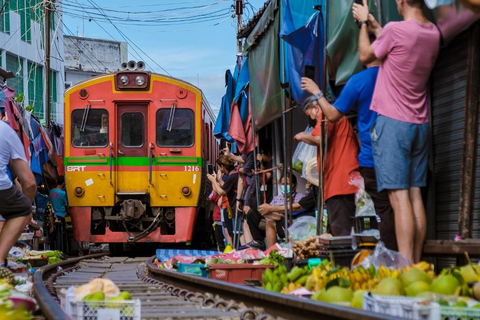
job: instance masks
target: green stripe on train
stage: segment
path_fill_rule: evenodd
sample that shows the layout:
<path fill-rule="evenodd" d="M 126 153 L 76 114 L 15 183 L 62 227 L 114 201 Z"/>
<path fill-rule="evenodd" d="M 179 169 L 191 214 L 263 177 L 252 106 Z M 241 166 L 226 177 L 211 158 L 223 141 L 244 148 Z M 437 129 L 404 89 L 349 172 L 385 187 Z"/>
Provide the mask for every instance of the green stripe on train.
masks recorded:
<path fill-rule="evenodd" d="M 156 157 L 152 162 L 153 165 L 184 166 L 202 166 L 203 158 L 191 157 Z M 110 158 L 86 157 L 69 157 L 64 159 L 64 166 L 78 166 L 80 165 L 85 166 L 110 166 Z M 120 166 L 149 166 L 149 157 L 113 157 L 113 165 Z M 183 160 L 190 160 L 187 162 L 181 160 Z"/>

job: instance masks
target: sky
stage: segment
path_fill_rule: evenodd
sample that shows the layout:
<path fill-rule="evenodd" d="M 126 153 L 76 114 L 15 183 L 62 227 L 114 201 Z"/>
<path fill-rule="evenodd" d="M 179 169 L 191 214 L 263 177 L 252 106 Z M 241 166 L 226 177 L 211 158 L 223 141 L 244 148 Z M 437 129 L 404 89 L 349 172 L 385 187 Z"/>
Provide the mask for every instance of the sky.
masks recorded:
<path fill-rule="evenodd" d="M 199 87 L 203 92 L 216 114 L 221 104 L 221 99 L 225 92 L 225 71 L 235 67 L 237 47 L 236 42 L 237 18 L 233 16 L 235 0 L 139 0 L 135 1 L 119 0 L 114 1 L 98 0 L 70 0 L 63 2 L 64 33 L 69 35 L 128 42 L 129 60 L 141 60 L 146 62 L 147 70 L 173 76 L 187 81 Z M 264 4 L 266 0 L 244 0 L 243 24 L 247 22 Z"/>

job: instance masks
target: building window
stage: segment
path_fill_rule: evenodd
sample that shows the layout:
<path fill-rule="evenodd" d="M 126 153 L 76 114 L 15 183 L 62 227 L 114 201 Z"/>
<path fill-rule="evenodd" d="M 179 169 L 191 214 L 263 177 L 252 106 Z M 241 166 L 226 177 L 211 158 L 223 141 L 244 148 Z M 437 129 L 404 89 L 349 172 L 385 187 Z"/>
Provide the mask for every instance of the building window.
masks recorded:
<path fill-rule="evenodd" d="M 43 87 L 43 67 L 37 64 L 28 61 L 28 99 L 29 105 L 33 105 L 33 114 L 43 121 L 44 118 L 44 110 Z"/>
<path fill-rule="evenodd" d="M 156 126 L 157 130 L 156 135 L 156 144 L 162 147 L 171 146 L 188 147 L 193 146 L 194 138 L 194 114 L 192 110 L 188 109 L 182 109 L 171 108 L 167 109 L 161 109 L 157 111 L 156 118 Z"/>
<path fill-rule="evenodd" d="M 23 75 L 24 75 L 23 68 L 23 59 L 20 58 L 7 53 L 6 56 L 6 70 L 14 73 L 15 78 L 11 78 L 7 80 L 7 85 L 14 90 L 16 96 L 21 93 L 24 94 L 24 90 Z"/>
<path fill-rule="evenodd" d="M 18 0 L 16 1 L 10 1 L 11 5 L 10 7 L 12 11 L 16 11 L 20 17 L 20 24 L 21 40 L 31 44 L 31 10 L 29 7 L 30 1 L 26 0 Z"/>
<path fill-rule="evenodd" d="M 5 34 L 10 34 L 10 9 L 8 4 L 10 0 L 0 0 L 0 13 L 1 11 L 0 18 L 0 32 L 7 33 Z"/>
<path fill-rule="evenodd" d="M 51 70 L 50 73 L 50 119 L 54 119 L 53 116 L 54 116 L 56 111 L 57 95 L 57 74 L 59 73 Z"/>

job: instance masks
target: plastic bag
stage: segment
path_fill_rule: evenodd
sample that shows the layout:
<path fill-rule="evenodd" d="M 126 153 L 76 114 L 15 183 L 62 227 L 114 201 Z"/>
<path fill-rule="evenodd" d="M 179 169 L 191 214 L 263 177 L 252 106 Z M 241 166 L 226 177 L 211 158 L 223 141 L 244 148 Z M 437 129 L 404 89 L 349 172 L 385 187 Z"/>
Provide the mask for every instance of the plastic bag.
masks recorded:
<path fill-rule="evenodd" d="M 356 186 L 358 190 L 355 195 L 356 210 L 355 215 L 356 217 L 367 216 L 376 216 L 374 205 L 370 195 L 365 191 L 365 187 L 363 178 L 357 170 L 351 173 L 349 180 L 349 184 Z"/>
<path fill-rule="evenodd" d="M 303 168 L 302 175 L 301 177 L 305 179 L 314 185 L 318 187 L 319 185 L 319 181 L 318 162 L 315 153 L 315 157 L 314 157 L 307 162 L 304 163 Z"/>
<path fill-rule="evenodd" d="M 306 165 L 306 161 L 309 161 L 311 158 L 316 156 L 316 146 L 310 145 L 302 141 L 300 141 L 297 146 L 293 155 L 292 160 L 292 169 L 302 174 L 304 165 Z M 313 127 L 307 127 L 304 132 L 307 133 L 311 133 Z"/>
<path fill-rule="evenodd" d="M 380 241 L 377 244 L 374 251 L 359 264 L 367 269 L 372 265 L 377 269 L 382 265 L 388 268 L 393 269 L 400 269 L 406 266 L 410 265 L 408 259 L 398 252 L 390 250 L 385 247 L 384 243 Z"/>
<path fill-rule="evenodd" d="M 315 217 L 308 216 L 304 216 L 298 218 L 294 220 L 292 225 L 288 229 L 290 237 L 292 241 L 301 241 L 316 234 L 316 230 L 317 220 Z"/>

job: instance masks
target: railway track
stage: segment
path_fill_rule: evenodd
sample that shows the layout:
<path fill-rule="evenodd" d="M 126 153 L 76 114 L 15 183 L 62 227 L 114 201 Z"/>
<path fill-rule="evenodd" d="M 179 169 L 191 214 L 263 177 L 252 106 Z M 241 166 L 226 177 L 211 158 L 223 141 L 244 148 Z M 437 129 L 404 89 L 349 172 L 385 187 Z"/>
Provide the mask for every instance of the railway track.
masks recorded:
<path fill-rule="evenodd" d="M 232 284 L 157 268 L 153 263 L 153 258 L 110 257 L 104 254 L 97 254 L 68 260 L 43 268 L 34 274 L 34 294 L 45 317 L 50 320 L 70 320 L 69 316 L 64 313 L 60 306 L 59 294 L 61 290 L 70 286 L 78 286 L 86 283 L 93 278 L 107 278 L 113 281 L 120 289 L 129 291 L 133 297 L 141 301 L 141 320 L 172 319 L 246 319 L 257 320 L 290 319 L 294 320 L 311 319 L 357 319 L 373 320 L 397 318 L 375 313 L 268 292 L 260 288 Z"/>

